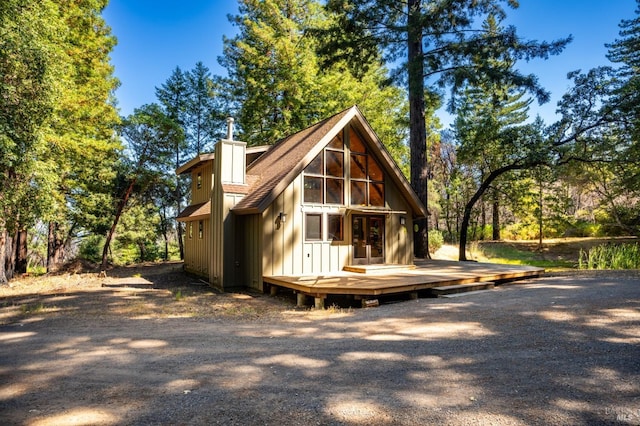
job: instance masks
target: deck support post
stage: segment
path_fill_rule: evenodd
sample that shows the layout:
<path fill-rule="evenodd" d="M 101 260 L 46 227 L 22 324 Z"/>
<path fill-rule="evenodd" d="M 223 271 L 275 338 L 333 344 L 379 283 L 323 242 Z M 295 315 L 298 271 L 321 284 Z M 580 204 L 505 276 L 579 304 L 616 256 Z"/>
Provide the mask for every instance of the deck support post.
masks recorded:
<path fill-rule="evenodd" d="M 417 291 L 413 292 L 410 292 L 410 300 L 418 300 L 419 296 Z"/>
<path fill-rule="evenodd" d="M 324 309 L 325 307 L 325 298 L 323 297 L 315 297 L 315 308 L 318 309 Z"/>
<path fill-rule="evenodd" d="M 271 296 L 276 296 L 278 292 L 278 287 L 274 285 L 270 285 L 269 291 Z"/>
<path fill-rule="evenodd" d="M 302 293 L 298 292 L 297 295 L 297 307 L 302 307 L 306 306 L 306 295 Z"/>

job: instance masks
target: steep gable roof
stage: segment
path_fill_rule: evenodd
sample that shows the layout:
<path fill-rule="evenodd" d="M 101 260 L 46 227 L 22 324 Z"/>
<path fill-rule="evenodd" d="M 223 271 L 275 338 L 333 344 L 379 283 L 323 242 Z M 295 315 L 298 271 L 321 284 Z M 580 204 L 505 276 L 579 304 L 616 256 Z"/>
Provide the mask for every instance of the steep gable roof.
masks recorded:
<path fill-rule="evenodd" d="M 423 216 L 427 214 L 423 205 L 390 155 L 357 107 L 354 106 L 288 137 L 281 140 L 247 168 L 247 176 L 252 175 L 256 179 L 246 196 L 231 209 L 237 214 L 251 214 L 263 212 L 286 188 L 340 131 L 350 122 L 366 135 L 367 145 L 371 147 L 377 157 L 383 161 L 383 167 L 409 203 L 417 216 Z"/>

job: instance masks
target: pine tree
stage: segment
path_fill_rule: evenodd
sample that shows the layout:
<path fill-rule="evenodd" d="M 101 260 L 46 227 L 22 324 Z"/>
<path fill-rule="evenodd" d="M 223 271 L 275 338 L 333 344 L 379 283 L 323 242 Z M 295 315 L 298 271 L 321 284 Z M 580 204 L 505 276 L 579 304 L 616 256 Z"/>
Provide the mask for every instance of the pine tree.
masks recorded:
<path fill-rule="evenodd" d="M 239 14 L 233 17 L 232 22 L 239 27 L 239 35 L 232 39 L 225 39 L 225 55 L 218 60 L 227 68 L 228 78 L 223 80 L 225 91 L 229 96 L 229 110 L 234 112 L 241 133 L 240 137 L 251 145 L 270 144 L 354 104 L 359 106 L 399 164 L 406 164 L 406 135 L 403 130 L 406 111 L 403 90 L 385 84 L 388 80 L 387 72 L 378 62 L 362 63 L 362 73 L 351 73 L 342 62 L 323 70 L 316 52 L 317 40 L 307 34 L 310 28 L 329 25 L 331 17 L 324 12 L 319 2 L 314 0 L 271 0 L 265 1 L 245 0 L 240 2 Z"/>
<path fill-rule="evenodd" d="M 216 104 L 216 86 L 209 70 L 202 62 L 197 62 L 194 68 L 186 74 L 187 94 L 183 124 L 190 152 L 195 155 L 214 149 L 213 145 L 220 135 L 219 130 L 222 126 L 223 121 Z"/>
<path fill-rule="evenodd" d="M 330 62 L 347 61 L 353 70 L 375 58 L 381 48 L 388 62 L 395 63 L 406 54 L 406 61 L 401 68 L 408 84 L 410 116 L 411 182 L 416 194 L 427 204 L 427 179 L 429 174 L 426 155 L 427 146 L 425 94 L 445 86 L 451 88 L 453 101 L 458 90 L 467 82 L 474 82 L 482 78 L 490 78 L 497 82 L 508 82 L 531 91 L 541 101 L 548 101 L 548 93 L 541 88 L 534 75 L 523 75 L 513 68 L 508 70 L 493 68 L 490 61 L 477 61 L 477 57 L 488 58 L 506 49 L 517 59 L 545 58 L 561 51 L 570 39 L 559 40 L 552 43 L 525 41 L 518 37 L 513 27 L 508 27 L 495 34 L 473 27 L 477 20 L 493 15 L 500 19 L 507 15 L 498 0 L 446 0 L 433 1 L 411 0 L 400 2 L 393 0 L 329 0 L 326 7 L 340 16 L 330 28 L 315 31 L 323 41 L 322 52 Z M 425 221 L 418 221 L 419 233 L 414 240 L 416 257 L 428 256 L 427 237 L 427 225 Z M 433 90 L 425 91 L 425 80 L 434 82 Z M 517 7 L 517 1 L 507 1 L 510 6 Z"/>
<path fill-rule="evenodd" d="M 163 107 L 167 116 L 183 129 L 182 136 L 174 139 L 173 153 L 175 158 L 174 166 L 174 170 L 180 167 L 185 161 L 189 160 L 191 155 L 188 150 L 188 144 L 185 135 L 186 135 L 185 124 L 187 120 L 187 110 L 190 93 L 186 76 L 178 66 L 172 74 L 160 88 L 156 88 L 156 96 Z M 187 180 L 180 175 L 176 175 L 175 179 L 173 195 L 173 203 L 176 210 L 172 217 L 174 217 L 182 211 L 182 207 L 189 190 L 189 186 Z M 183 227 L 181 223 L 176 221 L 175 226 L 176 226 L 179 248 L 180 260 L 184 259 Z M 167 229 L 166 225 L 163 229 Z M 165 232 L 165 240 L 167 239 Z"/>
<path fill-rule="evenodd" d="M 506 171 L 497 175 L 496 172 L 520 159 L 523 154 L 518 145 L 504 137 L 505 131 L 524 122 L 528 117 L 528 109 L 533 100 L 524 98 L 525 92 L 514 85 L 496 82 L 489 78 L 485 78 L 466 85 L 461 101 L 456 107 L 458 115 L 454 124 L 460 144 L 458 148 L 458 160 L 467 166 L 477 170 L 477 189 L 466 205 L 461 225 L 459 259 L 466 260 L 466 250 L 467 232 L 473 208 L 489 188 L 507 175 Z M 487 57 L 478 55 L 472 60 L 484 63 L 494 69 L 510 74 L 515 62 L 508 50 L 503 50 L 500 54 Z M 488 34 L 499 34 L 501 30 L 494 16 L 490 15 L 482 28 Z M 493 205 L 498 204 L 498 187 L 493 186 Z M 498 45 L 493 52 L 499 52 Z M 499 213 L 496 206 L 494 214 Z"/>

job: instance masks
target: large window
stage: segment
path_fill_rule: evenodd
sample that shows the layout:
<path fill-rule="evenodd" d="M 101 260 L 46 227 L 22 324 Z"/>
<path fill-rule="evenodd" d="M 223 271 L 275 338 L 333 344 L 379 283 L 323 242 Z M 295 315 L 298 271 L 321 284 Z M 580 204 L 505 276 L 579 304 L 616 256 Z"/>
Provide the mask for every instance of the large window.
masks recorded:
<path fill-rule="evenodd" d="M 351 193 L 351 205 L 370 206 L 375 206 L 384 207 L 385 203 L 384 174 L 380 165 L 368 151 L 362 140 L 356 131 L 351 128 L 350 135 L 350 146 L 351 150 L 350 161 L 350 169 L 351 181 L 350 185 Z"/>
<path fill-rule="evenodd" d="M 305 203 L 330 204 L 344 204 L 344 148 L 342 140 L 342 133 L 333 139 L 323 150 L 304 170 L 304 191 L 303 198 Z"/>

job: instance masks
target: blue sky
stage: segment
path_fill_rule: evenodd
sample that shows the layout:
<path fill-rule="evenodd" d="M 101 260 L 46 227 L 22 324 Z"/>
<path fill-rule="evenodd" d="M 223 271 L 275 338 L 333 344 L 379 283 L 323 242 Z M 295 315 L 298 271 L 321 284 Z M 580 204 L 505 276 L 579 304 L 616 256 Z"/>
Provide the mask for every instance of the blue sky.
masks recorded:
<path fill-rule="evenodd" d="M 121 115 L 128 115 L 136 108 L 146 103 L 156 102 L 155 88 L 164 83 L 177 65 L 185 71 L 193 68 L 196 62 L 201 61 L 215 74 L 224 75 L 226 71 L 218 65 L 217 59 L 222 53 L 222 36 L 232 37 L 237 29 L 228 22 L 227 15 L 238 13 L 238 2 L 229 0 L 111 0 L 103 15 L 119 42 L 112 54 L 112 63 L 115 67 L 115 75 L 121 80 L 121 87 L 116 91 Z M 552 95 L 551 101 L 543 106 L 532 104 L 531 115 L 540 114 L 548 124 L 555 120 L 556 103 L 569 86 L 566 76 L 569 71 L 580 69 L 584 71 L 600 65 L 609 65 L 604 44 L 613 42 L 618 36 L 620 20 L 634 18 L 637 4 L 635 0 L 520 0 L 520 8 L 509 11 L 508 23 L 515 25 L 520 35 L 527 39 L 551 41 L 572 34 L 574 39 L 561 55 L 517 65 L 523 72 L 537 74 L 540 82 Z M 445 123 L 449 120 L 443 115 Z"/>

